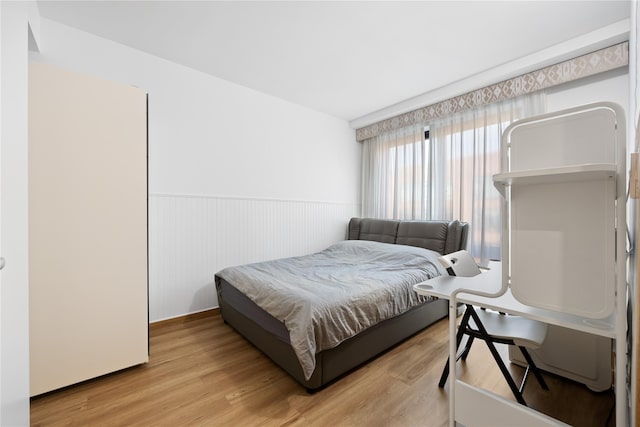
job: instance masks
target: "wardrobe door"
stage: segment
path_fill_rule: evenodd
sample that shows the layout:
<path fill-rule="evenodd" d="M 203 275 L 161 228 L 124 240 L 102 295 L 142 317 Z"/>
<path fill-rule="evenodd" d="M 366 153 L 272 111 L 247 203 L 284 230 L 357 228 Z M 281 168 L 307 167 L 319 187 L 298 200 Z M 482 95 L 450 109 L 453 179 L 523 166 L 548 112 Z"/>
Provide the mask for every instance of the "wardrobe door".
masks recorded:
<path fill-rule="evenodd" d="M 31 64 L 29 80 L 29 203 L 30 321 L 30 376 L 32 396 L 148 361 L 147 196 L 147 127 L 146 94 L 140 89 L 42 64 Z"/>

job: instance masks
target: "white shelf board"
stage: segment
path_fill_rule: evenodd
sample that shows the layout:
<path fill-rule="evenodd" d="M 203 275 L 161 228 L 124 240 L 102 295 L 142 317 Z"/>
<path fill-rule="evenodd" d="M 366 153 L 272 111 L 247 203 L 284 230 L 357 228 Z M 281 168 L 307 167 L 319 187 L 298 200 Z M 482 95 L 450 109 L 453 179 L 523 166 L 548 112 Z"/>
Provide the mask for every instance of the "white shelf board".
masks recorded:
<path fill-rule="evenodd" d="M 574 182 L 607 179 L 616 179 L 617 173 L 617 168 L 616 164 L 602 163 L 588 164 L 577 165 L 555 168 L 540 169 L 508 172 L 500 173 L 493 176 L 494 185 L 503 196 L 505 196 L 505 187 L 516 184 L 522 185 L 545 184 L 559 182 Z"/>
<path fill-rule="evenodd" d="M 486 390 L 478 388 L 457 380 L 455 387 L 456 402 L 455 409 L 455 421 L 466 427 L 510 427 L 517 426 L 521 427 L 566 426 L 569 425 L 559 421 L 526 406 L 518 404 Z"/>
<path fill-rule="evenodd" d="M 550 324 L 555 325 L 588 333 L 599 336 L 615 339 L 617 330 L 615 314 L 612 314 L 606 318 L 602 319 L 593 319 L 566 313 L 528 306 L 519 302 L 515 299 L 509 290 L 505 294 L 497 298 L 491 298 L 463 293 L 459 294 L 458 301 L 464 303 L 481 306 L 490 309 L 524 317 Z"/>
<path fill-rule="evenodd" d="M 489 293 L 497 293 L 501 288 L 503 278 L 502 263 L 498 262 L 492 262 L 489 269 L 476 276 L 468 277 L 442 275 L 414 285 L 413 290 L 420 295 L 449 299 L 454 291 L 460 291 L 457 298 L 458 302 L 484 307 L 498 311 L 521 316 L 563 327 L 610 338 L 616 338 L 616 319 L 614 313 L 603 319 L 592 319 L 568 313 L 548 310 L 541 308 L 526 305 L 515 299 L 510 290 L 498 297 L 487 297 L 474 294 L 474 292 Z"/>

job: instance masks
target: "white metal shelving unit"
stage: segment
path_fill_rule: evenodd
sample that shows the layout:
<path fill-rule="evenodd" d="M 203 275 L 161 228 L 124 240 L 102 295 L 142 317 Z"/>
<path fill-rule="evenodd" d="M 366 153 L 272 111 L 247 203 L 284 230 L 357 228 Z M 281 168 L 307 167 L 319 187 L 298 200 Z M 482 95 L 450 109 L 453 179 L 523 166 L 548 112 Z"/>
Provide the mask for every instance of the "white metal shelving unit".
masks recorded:
<path fill-rule="evenodd" d="M 501 149 L 503 172 L 494 176 L 494 184 L 503 197 L 502 262 L 490 264 L 488 271 L 472 277 L 440 276 L 413 287 L 416 293 L 449 299 L 449 359 L 450 379 L 456 378 L 456 315 L 459 302 L 488 308 L 545 322 L 554 327 L 565 328 L 568 335 L 574 331 L 615 341 L 616 425 L 628 426 L 626 331 L 626 154 L 624 112 L 619 106 L 609 103 L 597 103 L 519 121 L 509 126 L 504 132 Z M 449 382 L 449 426 L 558 426 L 566 424 L 524 406 L 457 380 Z M 601 356 L 611 361 L 611 345 Z"/>
<path fill-rule="evenodd" d="M 616 420 L 618 425 L 627 426 L 626 352 L 626 156 L 624 112 L 617 104 L 596 103 L 516 122 L 506 129 L 503 136 L 502 157 L 503 172 L 494 176 L 494 184 L 503 197 L 503 234 L 502 281 L 507 283 L 514 298 L 523 305 L 577 318 L 586 325 L 592 326 L 590 333 L 615 339 L 615 370 Z M 578 325 L 567 323 L 564 327 L 579 330 Z"/>

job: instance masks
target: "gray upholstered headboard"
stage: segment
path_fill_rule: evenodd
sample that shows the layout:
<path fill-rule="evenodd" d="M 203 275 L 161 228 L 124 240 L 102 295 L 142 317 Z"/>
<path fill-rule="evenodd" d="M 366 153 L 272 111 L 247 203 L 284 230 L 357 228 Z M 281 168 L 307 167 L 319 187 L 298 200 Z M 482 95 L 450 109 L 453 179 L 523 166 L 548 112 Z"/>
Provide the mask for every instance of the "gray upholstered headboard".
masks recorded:
<path fill-rule="evenodd" d="M 442 254 L 446 254 L 466 248 L 467 243 L 469 224 L 455 220 L 451 221 L 429 220 L 393 220 L 366 218 L 352 218 L 349 223 L 348 232 L 348 240 L 367 240 L 421 247 L 436 251 Z"/>

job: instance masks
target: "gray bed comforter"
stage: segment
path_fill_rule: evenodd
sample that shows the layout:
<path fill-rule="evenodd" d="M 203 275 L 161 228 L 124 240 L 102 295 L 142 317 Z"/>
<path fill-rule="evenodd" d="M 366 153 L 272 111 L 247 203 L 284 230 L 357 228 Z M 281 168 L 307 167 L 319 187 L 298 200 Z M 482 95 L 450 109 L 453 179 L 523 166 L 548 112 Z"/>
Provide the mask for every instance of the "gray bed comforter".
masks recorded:
<path fill-rule="evenodd" d="M 413 285 L 432 277 L 446 273 L 437 260 L 439 253 L 422 248 L 360 240 L 346 240 L 314 254 L 226 268 L 216 274 L 227 281 L 252 300 L 260 307 L 285 325 L 290 335 L 290 343 L 298 358 L 306 378 L 310 378 L 315 368 L 315 354 L 323 350 L 333 348 L 343 341 L 380 322 L 398 315 L 427 300 L 413 292 Z"/>

